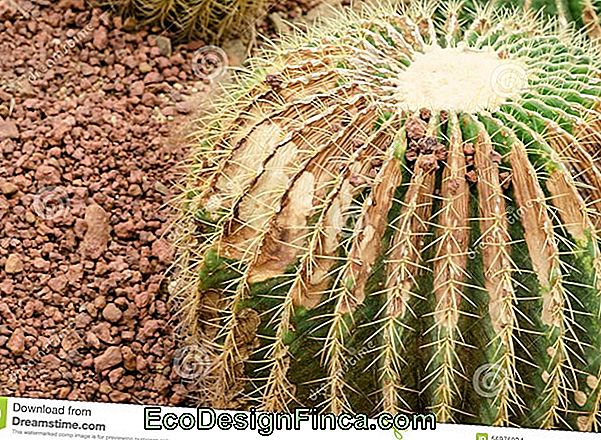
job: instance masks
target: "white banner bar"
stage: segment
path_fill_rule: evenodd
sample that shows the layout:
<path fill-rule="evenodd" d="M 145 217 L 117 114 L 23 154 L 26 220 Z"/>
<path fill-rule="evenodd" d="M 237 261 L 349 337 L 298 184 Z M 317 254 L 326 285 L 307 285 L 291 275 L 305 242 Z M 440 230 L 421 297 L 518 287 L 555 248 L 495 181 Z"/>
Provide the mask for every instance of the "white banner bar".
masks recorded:
<path fill-rule="evenodd" d="M 0 397 L 0 440 L 57 439 L 142 440 L 180 440 L 205 438 L 234 439 L 291 439 L 306 440 L 308 434 L 315 440 L 361 436 L 361 440 L 427 440 L 431 439 L 442 440 L 548 440 L 601 439 L 601 434 L 476 426 L 436 424 L 435 430 L 419 429 L 424 419 L 407 417 L 398 423 L 410 426 L 405 429 L 381 430 L 376 421 L 359 415 L 348 415 L 337 420 L 337 429 L 331 431 L 332 416 L 323 418 L 309 409 L 298 410 L 292 415 L 269 414 L 256 412 L 216 411 L 211 409 L 155 407 L 149 406 Z"/>

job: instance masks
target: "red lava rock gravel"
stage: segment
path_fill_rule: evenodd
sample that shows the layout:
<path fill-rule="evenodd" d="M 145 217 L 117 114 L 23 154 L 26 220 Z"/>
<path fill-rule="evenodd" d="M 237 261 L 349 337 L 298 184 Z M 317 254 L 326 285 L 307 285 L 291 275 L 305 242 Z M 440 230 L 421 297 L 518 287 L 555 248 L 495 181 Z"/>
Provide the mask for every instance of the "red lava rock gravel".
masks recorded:
<path fill-rule="evenodd" d="M 186 156 L 184 144 L 168 137 L 172 127 L 181 125 L 190 108 L 185 98 L 203 86 L 191 69 L 192 46 L 174 47 L 170 55 L 147 30 L 131 34 L 122 30 L 120 19 L 86 8 L 83 1 L 18 1 L 21 11 L 0 9 L 0 227 L 0 395 L 102 401 L 184 405 L 188 402 L 185 384 L 173 369 L 174 343 L 164 275 L 174 255 L 164 235 L 171 214 L 166 206 L 179 171 L 176 165 Z"/>

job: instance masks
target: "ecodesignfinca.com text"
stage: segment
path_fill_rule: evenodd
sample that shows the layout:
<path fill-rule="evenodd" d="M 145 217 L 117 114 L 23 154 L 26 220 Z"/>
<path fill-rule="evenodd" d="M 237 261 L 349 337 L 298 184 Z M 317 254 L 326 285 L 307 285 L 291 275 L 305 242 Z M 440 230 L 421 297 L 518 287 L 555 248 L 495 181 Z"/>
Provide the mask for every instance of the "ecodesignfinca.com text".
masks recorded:
<path fill-rule="evenodd" d="M 297 408 L 288 413 L 270 412 L 260 412 L 255 409 L 246 412 L 238 411 L 217 411 L 211 408 L 198 408 L 193 411 L 172 411 L 159 407 L 144 407 L 144 429 L 150 431 L 166 430 L 170 431 L 179 430 L 210 430 L 214 429 L 225 430 L 253 430 L 264 436 L 271 436 L 275 431 L 290 430 L 300 430 L 308 425 L 312 430 L 388 430 L 395 429 L 401 431 L 409 429 L 414 430 L 436 430 L 436 417 L 433 413 L 421 414 L 391 414 L 384 411 L 371 420 L 366 414 L 358 413 L 341 413 L 337 415 L 330 413 L 322 413 L 314 408 Z"/>

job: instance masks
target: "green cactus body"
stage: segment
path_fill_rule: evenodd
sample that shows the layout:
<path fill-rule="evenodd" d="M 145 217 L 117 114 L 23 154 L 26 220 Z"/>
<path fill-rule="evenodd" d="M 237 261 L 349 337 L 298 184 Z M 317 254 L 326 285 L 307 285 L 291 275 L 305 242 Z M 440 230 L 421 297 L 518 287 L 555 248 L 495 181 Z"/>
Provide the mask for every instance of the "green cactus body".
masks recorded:
<path fill-rule="evenodd" d="M 599 15 L 601 11 L 601 3 L 597 0 L 532 0 L 530 3 L 526 2 L 525 6 L 535 10 L 541 9 L 547 15 L 557 15 L 566 23 L 574 22 L 577 28 L 585 30 L 593 40 L 598 40 L 601 36 L 601 18 Z"/>
<path fill-rule="evenodd" d="M 578 1 L 570 1 L 568 4 L 568 8 L 571 18 L 575 20 L 578 26 L 584 28 L 592 38 L 597 39 L 601 38 L 601 2 L 597 0 L 580 0 Z"/>
<path fill-rule="evenodd" d="M 601 41 L 601 1 L 597 0 L 494 0 L 490 1 L 486 0 L 478 0 L 477 2 L 471 2 L 470 6 L 476 9 L 489 6 L 523 9 L 527 11 L 532 11 L 544 17 L 559 17 L 559 23 L 563 26 L 573 23 L 577 29 L 581 29 L 585 31 L 593 41 Z"/>
<path fill-rule="evenodd" d="M 601 343 L 598 228 L 601 209 L 601 172 L 596 162 L 601 140 L 601 67 L 588 45 L 557 23 L 477 8 L 475 13 L 442 1 L 395 11 L 382 8 L 355 15 L 350 12 L 306 35 L 292 37 L 258 59 L 207 119 L 198 133 L 204 144 L 195 155 L 181 223 L 178 290 L 190 342 L 204 345 L 212 354 L 211 374 L 201 380 L 203 399 L 217 407 L 259 407 L 272 411 L 312 404 L 325 411 L 435 412 L 439 421 L 589 430 L 598 429 L 601 394 Z"/>

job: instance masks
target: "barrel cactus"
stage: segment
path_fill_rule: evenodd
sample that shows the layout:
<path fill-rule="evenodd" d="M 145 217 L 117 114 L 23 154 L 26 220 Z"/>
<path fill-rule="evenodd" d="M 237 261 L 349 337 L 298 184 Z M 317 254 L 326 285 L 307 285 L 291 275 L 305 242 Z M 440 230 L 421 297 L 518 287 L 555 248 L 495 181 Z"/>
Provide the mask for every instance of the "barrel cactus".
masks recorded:
<path fill-rule="evenodd" d="M 102 4 L 109 6 L 126 17 L 134 17 L 145 24 L 156 25 L 168 30 L 181 40 L 200 39 L 210 42 L 218 42 L 224 38 L 252 28 L 257 17 L 262 14 L 267 7 L 268 0 L 97 0 Z"/>
<path fill-rule="evenodd" d="M 565 23 L 574 22 L 577 28 L 585 30 L 588 35 L 595 41 L 601 41 L 601 35 L 601 3 L 597 0 L 553 0 L 552 2 L 547 0 L 534 0 L 530 1 L 525 1 L 524 6 L 527 8 L 541 8 L 546 13 L 557 14 Z"/>
<path fill-rule="evenodd" d="M 344 13 L 304 34 L 292 36 L 252 61 L 252 65 L 219 99 L 215 111 L 201 120 L 178 224 L 179 270 L 173 285 L 188 343 L 200 347 L 196 361 L 203 365 L 198 384 L 205 402 L 217 408 L 257 407 L 271 411 L 311 405 L 328 412 L 433 412 L 439 421 L 594 431 L 599 427 L 601 399 L 601 357 L 599 217 L 601 210 L 601 173 L 597 159 L 601 138 L 601 66 L 586 39 L 554 22 L 488 7 L 465 8 L 461 3 L 441 1 Z"/>
<path fill-rule="evenodd" d="M 508 6 L 516 8 L 522 8 L 528 11 L 535 11 L 539 13 L 543 16 L 556 16 L 562 25 L 572 24 L 578 29 L 584 30 L 593 41 L 601 42 L 601 2 L 597 0 L 492 0 L 492 2 L 502 6 Z M 477 0 L 481 4 L 488 3 L 488 0 Z"/>

